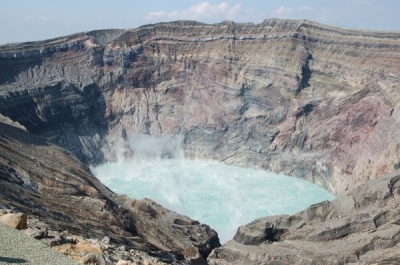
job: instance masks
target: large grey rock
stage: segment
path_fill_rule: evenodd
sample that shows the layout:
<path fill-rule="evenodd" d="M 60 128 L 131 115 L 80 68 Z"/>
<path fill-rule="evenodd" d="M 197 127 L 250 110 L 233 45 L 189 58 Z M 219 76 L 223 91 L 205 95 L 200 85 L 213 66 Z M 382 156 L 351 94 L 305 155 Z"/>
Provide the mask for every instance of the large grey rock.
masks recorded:
<path fill-rule="evenodd" d="M 239 228 L 233 240 L 214 250 L 208 259 L 209 264 L 342 264 L 362 262 L 369 264 L 384 264 L 391 261 L 396 262 L 399 257 L 397 250 L 397 243 L 400 237 L 400 211 L 396 209 L 400 202 L 400 193 L 397 187 L 400 176 L 400 171 L 371 180 L 361 185 L 352 192 L 341 195 L 331 202 L 326 201 L 312 206 L 292 216 L 278 216 L 261 218 Z M 386 251 L 392 253 L 390 259 L 386 259 Z"/>

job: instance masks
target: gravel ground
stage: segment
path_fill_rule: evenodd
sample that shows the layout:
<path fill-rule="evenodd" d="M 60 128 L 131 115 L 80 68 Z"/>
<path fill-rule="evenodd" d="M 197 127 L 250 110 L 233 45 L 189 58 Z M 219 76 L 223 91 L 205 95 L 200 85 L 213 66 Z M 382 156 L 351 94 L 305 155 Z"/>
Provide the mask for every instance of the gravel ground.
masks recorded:
<path fill-rule="evenodd" d="M 61 265 L 75 265 L 79 264 L 63 255 L 56 252 L 46 245 L 33 238 L 26 235 L 22 232 L 9 227 L 1 223 L 0 224 L 0 264 L 23 264 L 54 265 L 54 264 Z"/>

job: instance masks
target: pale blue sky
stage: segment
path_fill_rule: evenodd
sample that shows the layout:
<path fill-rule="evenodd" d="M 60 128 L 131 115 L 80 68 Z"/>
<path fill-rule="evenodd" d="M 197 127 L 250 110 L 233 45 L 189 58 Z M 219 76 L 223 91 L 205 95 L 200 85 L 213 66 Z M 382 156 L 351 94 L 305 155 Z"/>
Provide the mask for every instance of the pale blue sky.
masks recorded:
<path fill-rule="evenodd" d="M 331 25 L 348 28 L 400 31 L 400 0 L 296 0 L 266 0 L 262 1 L 252 0 L 241 1 L 237 0 L 171 0 L 167 1 L 157 0 L 70 0 L 66 1 L 42 0 L 0 0 L 0 44 L 16 42 L 41 40 L 89 30 L 115 28 L 135 28 L 145 24 L 183 19 L 195 20 L 208 23 L 214 23 L 226 20 L 232 20 L 236 22 L 250 22 L 259 23 L 268 18 L 307 19 Z"/>

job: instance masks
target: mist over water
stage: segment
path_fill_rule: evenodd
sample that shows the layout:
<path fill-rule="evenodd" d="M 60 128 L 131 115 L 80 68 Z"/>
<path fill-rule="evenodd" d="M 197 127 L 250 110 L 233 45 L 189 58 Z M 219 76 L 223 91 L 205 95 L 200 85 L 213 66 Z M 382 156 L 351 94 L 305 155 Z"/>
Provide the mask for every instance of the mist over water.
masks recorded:
<path fill-rule="evenodd" d="M 257 218 L 271 215 L 288 214 L 293 214 L 306 208 L 310 205 L 325 200 L 330 200 L 335 197 L 323 189 L 314 184 L 291 177 L 279 175 L 260 170 L 255 170 L 226 165 L 215 161 L 189 160 L 183 158 L 183 152 L 179 152 L 175 141 L 157 139 L 155 146 L 152 138 L 148 136 L 133 136 L 130 145 L 135 147 L 135 158 L 127 159 L 122 159 L 118 162 L 105 164 L 91 168 L 93 174 L 112 190 L 119 194 L 126 194 L 132 198 L 141 199 L 147 197 L 172 210 L 209 225 L 218 232 L 221 243 L 232 239 L 238 227 L 252 221 Z"/>

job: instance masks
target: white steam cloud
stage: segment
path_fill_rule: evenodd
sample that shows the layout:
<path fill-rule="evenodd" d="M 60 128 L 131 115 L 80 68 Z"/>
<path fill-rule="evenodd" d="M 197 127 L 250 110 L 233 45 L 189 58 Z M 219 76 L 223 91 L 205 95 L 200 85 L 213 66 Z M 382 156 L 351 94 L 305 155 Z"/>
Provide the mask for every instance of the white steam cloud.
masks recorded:
<path fill-rule="evenodd" d="M 120 133 L 120 136 L 109 138 L 110 145 L 107 149 L 108 154 L 113 158 L 114 163 L 108 163 L 95 167 L 91 167 L 92 173 L 111 189 L 120 194 L 126 194 L 130 197 L 138 199 L 149 198 L 172 210 L 209 225 L 218 232 L 221 243 L 232 239 L 238 227 L 263 216 L 282 214 L 292 214 L 307 207 L 311 204 L 327 199 L 333 199 L 332 195 L 316 185 L 297 179 L 273 174 L 260 170 L 254 170 L 225 165 L 217 162 L 197 160 L 193 161 L 185 159 L 182 146 L 183 137 L 170 135 L 159 138 L 148 135 L 130 134 Z"/>
<path fill-rule="evenodd" d="M 134 152 L 135 156 L 142 156 L 152 158 L 171 158 L 180 159 L 184 158 L 184 154 L 182 146 L 182 136 L 167 135 L 159 138 L 149 135 L 131 134 L 128 138 L 129 146 Z"/>
<path fill-rule="evenodd" d="M 182 159 L 139 159 L 135 158 L 122 163 L 106 164 L 91 169 L 95 176 L 99 178 L 102 182 L 117 193 L 126 194 L 130 197 L 140 199 L 147 197 L 159 203 L 167 208 L 209 225 L 216 230 L 222 243 L 232 239 L 238 227 L 252 221 L 257 218 L 270 215 L 285 214 L 292 214 L 310 205 L 334 197 L 320 187 L 302 180 L 278 175 L 259 170 L 253 170 L 229 166 L 217 162 L 197 160 L 193 161 Z"/>
<path fill-rule="evenodd" d="M 122 162 L 133 159 L 158 159 L 167 158 L 184 159 L 184 152 L 182 146 L 183 136 L 179 135 L 165 135 L 161 137 L 156 137 L 151 135 L 139 134 L 134 133 L 127 135 L 124 133 L 120 133 L 123 135 L 110 135 L 107 140 L 109 144 L 102 148 L 106 161 L 117 162 Z"/>

